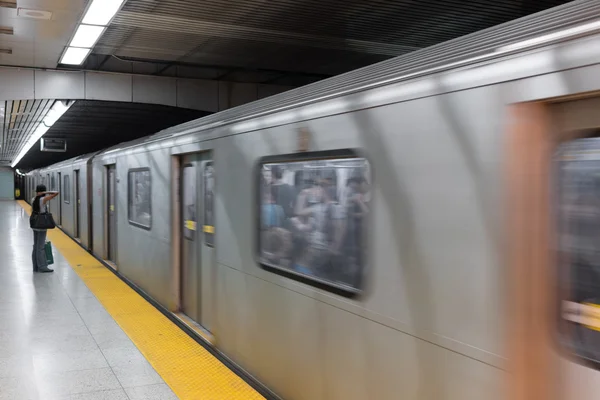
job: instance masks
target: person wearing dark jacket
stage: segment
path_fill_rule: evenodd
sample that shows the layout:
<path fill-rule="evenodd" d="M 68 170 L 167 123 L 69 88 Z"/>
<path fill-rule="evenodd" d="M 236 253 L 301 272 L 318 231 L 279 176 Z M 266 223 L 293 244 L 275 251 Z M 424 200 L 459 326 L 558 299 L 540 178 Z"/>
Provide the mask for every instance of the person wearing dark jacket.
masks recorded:
<path fill-rule="evenodd" d="M 47 230 L 33 229 L 34 237 L 34 242 L 32 255 L 33 267 L 33 272 L 53 272 L 53 270 L 48 268 L 48 266 L 45 251 L 45 246 Z M 58 195 L 58 192 L 47 192 L 46 185 L 38 185 L 36 188 L 36 195 L 32 202 L 32 213 L 48 213 L 47 203 Z"/>

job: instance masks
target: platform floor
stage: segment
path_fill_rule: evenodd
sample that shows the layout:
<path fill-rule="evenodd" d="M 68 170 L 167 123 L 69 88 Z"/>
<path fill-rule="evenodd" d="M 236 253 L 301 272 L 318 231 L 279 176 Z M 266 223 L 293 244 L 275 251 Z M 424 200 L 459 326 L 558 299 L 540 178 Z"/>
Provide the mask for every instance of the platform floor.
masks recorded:
<path fill-rule="evenodd" d="M 54 273 L 41 274 L 32 272 L 31 259 L 33 236 L 28 224 L 29 206 L 22 202 L 0 202 L 0 400 L 55 400 L 105 400 L 228 399 L 261 399 L 260 395 L 123 282 L 58 229 L 48 232 L 54 248 Z"/>

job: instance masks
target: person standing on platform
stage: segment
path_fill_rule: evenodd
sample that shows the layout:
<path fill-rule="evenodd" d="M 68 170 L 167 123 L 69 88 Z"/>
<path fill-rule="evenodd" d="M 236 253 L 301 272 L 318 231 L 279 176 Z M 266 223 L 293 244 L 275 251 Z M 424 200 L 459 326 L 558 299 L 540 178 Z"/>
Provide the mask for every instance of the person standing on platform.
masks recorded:
<path fill-rule="evenodd" d="M 34 237 L 34 242 L 32 255 L 33 267 L 33 272 L 53 272 L 53 270 L 48 268 L 45 250 L 45 246 L 47 230 L 33 229 Z M 47 203 L 54 198 L 58 196 L 59 192 L 47 192 L 46 185 L 38 185 L 36 188 L 36 196 L 32 201 L 32 211 L 35 213 L 48 213 Z"/>

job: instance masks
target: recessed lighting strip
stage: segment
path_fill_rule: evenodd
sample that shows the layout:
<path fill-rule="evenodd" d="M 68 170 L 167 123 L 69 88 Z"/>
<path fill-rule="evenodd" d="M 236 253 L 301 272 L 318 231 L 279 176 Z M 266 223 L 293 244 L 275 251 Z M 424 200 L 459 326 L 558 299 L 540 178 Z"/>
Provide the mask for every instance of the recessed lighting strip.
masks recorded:
<path fill-rule="evenodd" d="M 61 117 L 71 106 L 73 102 L 64 102 L 60 100 L 56 100 L 51 108 L 42 120 L 38 125 L 33 133 L 22 148 L 17 157 L 11 162 L 11 168 L 14 168 L 27 153 L 42 137 Z"/>
<path fill-rule="evenodd" d="M 80 65 L 84 62 L 94 46 L 102 35 L 115 15 L 119 11 L 125 0 L 93 0 L 89 6 L 81 22 L 78 26 L 68 46 L 61 57 L 60 64 L 73 65 Z"/>

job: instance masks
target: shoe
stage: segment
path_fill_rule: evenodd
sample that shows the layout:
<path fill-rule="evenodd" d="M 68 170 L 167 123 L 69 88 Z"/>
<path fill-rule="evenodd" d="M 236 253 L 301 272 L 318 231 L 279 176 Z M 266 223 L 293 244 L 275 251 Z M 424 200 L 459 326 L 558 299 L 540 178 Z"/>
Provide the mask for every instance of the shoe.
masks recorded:
<path fill-rule="evenodd" d="M 55 272 L 54 271 L 53 269 L 45 268 L 40 268 L 39 267 L 38 272 L 45 273 Z"/>

